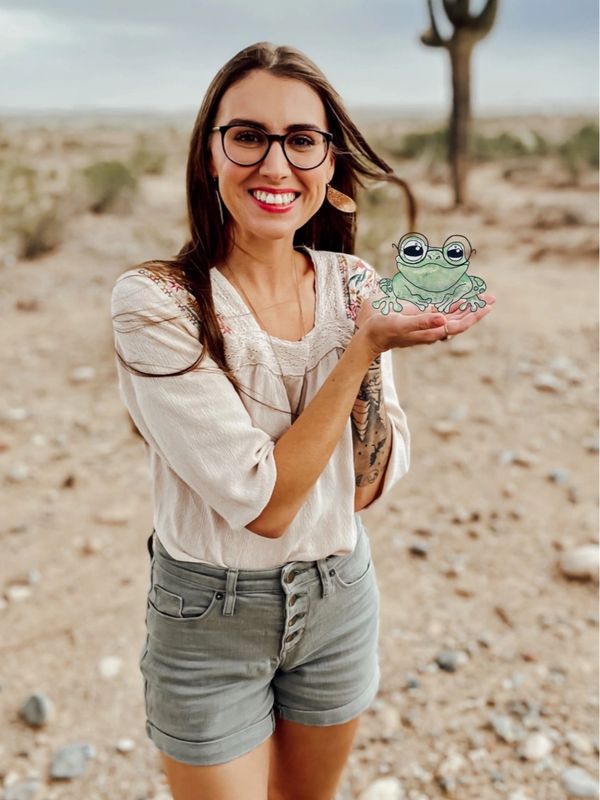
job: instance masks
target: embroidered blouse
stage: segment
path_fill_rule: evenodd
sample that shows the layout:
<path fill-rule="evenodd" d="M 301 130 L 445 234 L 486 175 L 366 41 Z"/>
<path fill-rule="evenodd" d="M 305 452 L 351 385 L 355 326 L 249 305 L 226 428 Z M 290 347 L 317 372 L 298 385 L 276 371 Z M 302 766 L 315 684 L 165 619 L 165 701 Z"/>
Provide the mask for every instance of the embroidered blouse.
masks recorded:
<path fill-rule="evenodd" d="M 270 569 L 294 560 L 317 560 L 331 554 L 350 554 L 358 538 L 354 520 L 355 479 L 351 417 L 331 457 L 285 533 L 278 540 L 260 536 L 246 528 L 262 512 L 272 495 L 277 475 L 273 451 L 276 441 L 291 425 L 290 409 L 304 409 L 330 374 L 355 333 L 354 321 L 361 302 L 373 292 L 380 276 L 372 266 L 354 255 L 304 248 L 314 265 L 316 302 L 314 326 L 299 342 L 270 337 L 278 358 L 274 356 L 268 334 L 262 330 L 235 287 L 215 267 L 210 270 L 213 301 L 223 336 L 227 363 L 244 389 L 240 395 L 209 354 L 189 373 L 171 377 L 142 377 L 128 371 L 116 357 L 119 395 L 145 441 L 152 492 L 154 529 L 165 548 L 175 559 L 241 569 Z M 183 287 L 140 266 L 118 275 L 110 298 L 116 349 L 131 367 L 154 375 L 183 370 L 200 356 L 197 307 L 192 295 Z M 410 436 L 405 415 L 400 406 L 394 382 L 391 350 L 381 355 L 384 407 L 391 422 L 392 446 L 380 496 L 369 507 L 380 501 L 409 469 Z"/>

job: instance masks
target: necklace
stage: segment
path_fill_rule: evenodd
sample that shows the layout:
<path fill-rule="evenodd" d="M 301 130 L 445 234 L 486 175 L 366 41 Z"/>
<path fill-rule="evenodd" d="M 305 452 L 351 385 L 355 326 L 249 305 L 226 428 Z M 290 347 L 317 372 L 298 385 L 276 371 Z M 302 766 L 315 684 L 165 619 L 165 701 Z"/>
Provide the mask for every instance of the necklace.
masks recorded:
<path fill-rule="evenodd" d="M 284 373 L 271 337 L 264 323 L 243 289 L 233 274 L 229 267 L 226 267 L 233 283 L 240 291 L 246 302 L 254 314 L 262 329 L 267 335 L 269 339 L 270 345 L 280 370 L 281 375 L 283 380 Z M 294 254 L 292 251 L 292 264 L 294 271 L 297 301 L 301 320 L 302 330 L 300 340 L 305 334 L 305 323 L 303 315 L 299 289 L 299 284 L 296 264 L 294 258 Z M 300 391 L 298 403 L 295 411 L 289 410 L 292 424 L 299 415 L 300 404 L 302 403 L 306 379 L 306 373 L 305 371 Z"/>

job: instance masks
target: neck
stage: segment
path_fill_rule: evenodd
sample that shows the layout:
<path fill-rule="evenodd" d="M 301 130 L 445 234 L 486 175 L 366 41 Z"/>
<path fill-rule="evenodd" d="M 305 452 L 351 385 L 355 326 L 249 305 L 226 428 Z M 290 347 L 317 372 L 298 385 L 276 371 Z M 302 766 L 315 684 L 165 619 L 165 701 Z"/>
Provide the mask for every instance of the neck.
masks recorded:
<path fill-rule="evenodd" d="M 305 272 L 305 263 L 302 255 L 294 250 L 292 238 L 273 240 L 259 240 L 234 243 L 228 256 L 218 267 L 227 278 L 231 273 L 242 283 L 245 289 L 258 297 L 279 297 L 288 293 L 291 285 L 295 284 L 295 272 L 300 278 Z"/>

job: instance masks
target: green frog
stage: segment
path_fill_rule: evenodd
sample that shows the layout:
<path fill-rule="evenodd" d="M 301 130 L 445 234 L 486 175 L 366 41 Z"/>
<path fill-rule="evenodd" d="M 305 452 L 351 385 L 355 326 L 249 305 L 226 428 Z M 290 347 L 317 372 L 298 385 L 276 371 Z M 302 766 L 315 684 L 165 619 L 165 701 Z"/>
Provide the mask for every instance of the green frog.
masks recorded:
<path fill-rule="evenodd" d="M 466 275 L 471 255 L 475 253 L 466 237 L 459 235 L 451 235 L 440 248 L 430 247 L 427 238 L 422 234 L 414 232 L 405 235 L 395 247 L 397 251 L 396 263 L 398 272 L 391 278 L 380 278 L 379 285 L 385 296 L 371 303 L 386 316 L 391 308 L 395 311 L 403 311 L 402 300 L 412 303 L 424 312 L 431 304 L 440 312 L 446 313 L 454 302 L 462 301 L 459 307 L 461 311 L 469 307 L 472 312 L 487 303 L 478 295 L 486 290 L 486 284 L 480 277 Z"/>

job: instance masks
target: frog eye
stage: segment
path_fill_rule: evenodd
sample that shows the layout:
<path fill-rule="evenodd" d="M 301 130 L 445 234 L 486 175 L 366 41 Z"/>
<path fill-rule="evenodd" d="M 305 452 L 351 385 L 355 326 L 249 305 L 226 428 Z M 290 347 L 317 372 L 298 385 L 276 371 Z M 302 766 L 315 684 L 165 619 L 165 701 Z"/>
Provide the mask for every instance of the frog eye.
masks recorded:
<path fill-rule="evenodd" d="M 454 261 L 458 262 L 464 258 L 464 251 L 462 245 L 457 243 L 452 243 L 454 244 L 449 245 L 446 252 L 446 256 L 450 261 Z"/>
<path fill-rule="evenodd" d="M 399 254 L 403 261 L 407 263 L 417 263 L 423 260 L 427 253 L 427 242 L 422 238 L 412 237 L 407 237 L 401 241 L 399 248 Z"/>
<path fill-rule="evenodd" d="M 466 263 L 469 259 L 473 251 L 468 239 L 461 235 L 452 235 L 446 239 L 442 248 L 447 262 L 452 264 L 459 265 Z"/>

